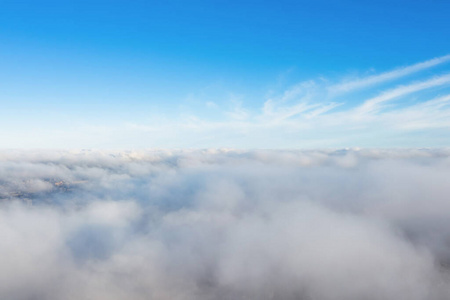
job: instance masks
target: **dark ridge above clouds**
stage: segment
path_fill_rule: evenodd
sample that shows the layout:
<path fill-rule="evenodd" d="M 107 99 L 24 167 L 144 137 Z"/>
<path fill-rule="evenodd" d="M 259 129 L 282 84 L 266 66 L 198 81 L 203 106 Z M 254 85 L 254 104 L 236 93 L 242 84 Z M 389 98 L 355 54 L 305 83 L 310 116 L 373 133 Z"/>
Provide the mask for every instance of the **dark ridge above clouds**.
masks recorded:
<path fill-rule="evenodd" d="M 245 151 L 223 150 L 80 151 L 0 150 L 0 258 L 0 299 L 260 299 L 450 299 L 450 149 L 354 149 L 332 150 L 265 150 Z"/>

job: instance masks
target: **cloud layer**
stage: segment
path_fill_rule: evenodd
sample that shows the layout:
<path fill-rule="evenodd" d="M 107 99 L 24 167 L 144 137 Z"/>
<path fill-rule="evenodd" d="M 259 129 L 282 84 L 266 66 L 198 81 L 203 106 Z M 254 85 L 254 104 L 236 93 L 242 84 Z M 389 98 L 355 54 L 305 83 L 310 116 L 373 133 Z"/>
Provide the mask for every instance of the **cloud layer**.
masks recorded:
<path fill-rule="evenodd" d="M 110 152 L 88 151 L 1 151 L 0 156 L 0 258 L 0 299 L 8 299 L 300 299 L 448 299 L 450 295 L 450 204 L 449 200 L 450 151 L 421 149 L 403 150 L 353 150 L 328 151 L 237 151 L 233 150 Z"/>

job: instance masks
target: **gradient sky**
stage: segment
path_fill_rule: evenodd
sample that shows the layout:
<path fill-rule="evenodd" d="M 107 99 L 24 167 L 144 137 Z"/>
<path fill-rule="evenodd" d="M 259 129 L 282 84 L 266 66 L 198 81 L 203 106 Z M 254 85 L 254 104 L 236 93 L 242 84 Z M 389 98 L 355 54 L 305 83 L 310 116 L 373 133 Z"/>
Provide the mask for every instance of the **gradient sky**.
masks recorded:
<path fill-rule="evenodd" d="M 0 4 L 0 148 L 194 148 L 217 147 L 253 148 L 392 147 L 450 147 L 450 17 L 450 2 L 442 0 L 426 1 L 91 1 L 17 1 L 2 0 Z"/>

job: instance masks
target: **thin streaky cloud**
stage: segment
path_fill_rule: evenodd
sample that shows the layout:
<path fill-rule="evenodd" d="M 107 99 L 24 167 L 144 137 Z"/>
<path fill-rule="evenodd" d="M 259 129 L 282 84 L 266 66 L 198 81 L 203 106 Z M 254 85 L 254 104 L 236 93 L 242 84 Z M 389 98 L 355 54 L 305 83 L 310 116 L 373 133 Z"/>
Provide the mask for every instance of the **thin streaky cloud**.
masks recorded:
<path fill-rule="evenodd" d="M 274 111 L 272 107 L 268 108 L 268 106 L 264 105 L 264 112 L 261 117 L 266 120 L 270 120 L 272 122 L 277 122 L 285 120 L 320 106 L 317 104 L 309 104 L 306 102 L 301 102 L 297 104 L 292 106 L 279 107 Z"/>
<path fill-rule="evenodd" d="M 233 96 L 225 103 L 213 102 L 207 99 L 203 106 L 207 113 L 194 107 L 189 111 L 175 112 L 165 115 L 155 114 L 145 119 L 124 119 L 119 122 L 102 125 L 85 123 L 67 128 L 56 126 L 50 130 L 40 129 L 39 139 L 41 144 L 52 145 L 46 147 L 105 148 L 117 149 L 130 145 L 134 148 L 160 147 L 167 148 L 189 147 L 196 148 L 224 147 L 245 148 L 280 148 L 345 147 L 349 145 L 367 147 L 406 146 L 448 146 L 450 122 L 450 109 L 449 100 L 450 75 L 448 68 L 436 72 L 434 77 L 428 74 L 420 74 L 412 80 L 402 80 L 401 85 L 389 80 L 380 88 L 368 84 L 396 76 L 442 63 L 449 60 L 450 55 L 360 80 L 359 87 L 369 96 L 362 98 L 347 94 L 330 94 L 330 89 L 339 86 L 339 81 L 333 81 L 323 78 L 304 80 L 286 89 L 273 91 L 256 105 L 252 105 L 245 93 L 238 97 Z M 36 132 L 18 132 L 5 127 L 0 130 L 1 134 L 9 138 L 4 144 L 9 146 L 35 148 Z M 397 136 L 403 139 L 393 141 L 391 136 Z M 234 95 L 233 91 L 229 91 L 229 95 Z"/>
<path fill-rule="evenodd" d="M 384 114 L 382 119 L 386 120 L 396 128 L 406 130 L 420 130 L 434 128 L 441 128 L 450 127 L 450 95 L 445 95 L 430 100 Z"/>
<path fill-rule="evenodd" d="M 383 135 L 389 133 L 427 129 L 429 130 L 450 127 L 450 109 L 449 105 L 450 95 L 436 97 L 430 100 L 422 99 L 419 103 L 413 104 L 406 102 L 394 107 L 387 111 L 381 110 L 383 104 L 401 97 L 415 97 L 420 91 L 450 85 L 450 74 L 445 74 L 440 76 L 431 78 L 425 78 L 421 81 L 412 82 L 407 85 L 395 86 L 380 92 L 376 97 L 361 101 L 358 105 L 344 106 L 341 110 L 333 111 L 338 107 L 350 103 L 345 98 L 338 98 L 336 102 L 330 102 L 321 98 L 320 87 L 316 84 L 298 84 L 293 88 L 279 94 L 282 96 L 266 100 L 258 113 L 249 111 L 246 119 L 236 119 L 226 111 L 224 120 L 212 120 L 196 117 L 167 124 L 154 124 L 148 132 L 153 134 L 158 132 L 165 136 L 173 136 L 180 132 L 184 132 L 192 139 L 199 139 L 209 135 L 214 136 L 220 135 L 230 137 L 228 141 L 232 143 L 234 138 L 238 139 L 242 136 L 247 136 L 247 140 L 251 140 L 257 145 L 264 145 L 258 137 L 269 131 L 277 131 L 282 132 L 279 136 L 289 136 L 289 132 L 296 132 L 299 137 L 311 136 L 312 142 L 321 138 L 329 141 L 331 137 L 328 132 L 338 132 L 337 136 L 346 133 L 353 133 L 356 137 L 371 134 Z M 296 144 L 294 140 L 293 143 L 280 144 L 280 148 Z M 295 97 L 284 98 L 284 95 L 294 95 Z M 295 94 L 290 92 L 296 88 Z M 293 102 L 296 96 L 297 101 Z"/>
<path fill-rule="evenodd" d="M 328 89 L 331 94 L 336 94 L 341 93 L 348 92 L 384 82 L 396 79 L 402 77 L 424 70 L 450 61 L 450 54 L 436 58 L 402 68 L 395 69 L 395 70 L 376 75 L 371 76 L 364 78 L 352 81 L 342 83 L 331 86 Z"/>
<path fill-rule="evenodd" d="M 424 81 L 415 83 L 405 86 L 401 86 L 385 92 L 380 95 L 365 101 L 363 104 L 356 108 L 357 112 L 362 114 L 372 112 L 378 109 L 380 104 L 391 100 L 396 98 L 410 94 L 423 90 L 443 85 L 450 83 L 450 74 L 437 77 Z"/>
<path fill-rule="evenodd" d="M 450 104 L 450 95 L 446 95 L 430 100 L 418 104 L 414 106 L 418 107 L 433 107 L 440 108 Z"/>
<path fill-rule="evenodd" d="M 331 103 L 330 103 L 310 112 L 311 113 L 306 114 L 305 117 L 306 119 L 310 119 L 321 115 L 326 113 L 343 104 L 344 103 L 337 103 L 333 102 Z"/>

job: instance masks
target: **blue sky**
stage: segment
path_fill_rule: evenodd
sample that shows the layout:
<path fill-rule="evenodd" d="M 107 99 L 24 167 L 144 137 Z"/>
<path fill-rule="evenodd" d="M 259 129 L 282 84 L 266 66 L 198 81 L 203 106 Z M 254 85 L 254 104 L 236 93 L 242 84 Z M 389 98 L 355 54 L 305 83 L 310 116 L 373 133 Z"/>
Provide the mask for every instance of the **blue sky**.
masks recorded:
<path fill-rule="evenodd" d="M 397 147 L 435 147 L 450 146 L 450 56 L 450 1 L 124 1 L 7 1 L 0 1 L 0 148 L 189 148 L 220 147 L 247 148 Z"/>

